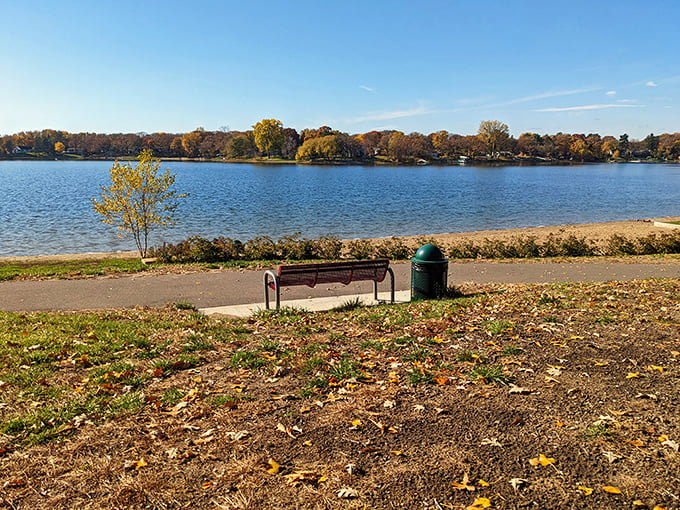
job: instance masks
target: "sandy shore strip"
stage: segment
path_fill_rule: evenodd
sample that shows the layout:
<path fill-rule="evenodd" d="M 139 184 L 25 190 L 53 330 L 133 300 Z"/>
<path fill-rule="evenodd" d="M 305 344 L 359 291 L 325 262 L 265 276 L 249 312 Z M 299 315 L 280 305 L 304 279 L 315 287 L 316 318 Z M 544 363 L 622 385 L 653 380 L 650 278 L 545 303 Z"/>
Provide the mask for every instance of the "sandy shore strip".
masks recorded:
<path fill-rule="evenodd" d="M 643 237 L 654 234 L 669 233 L 673 231 L 660 226 L 655 226 L 655 222 L 679 221 L 680 217 L 666 217 L 668 218 L 645 219 L 609 222 L 560 225 L 498 230 L 491 230 L 467 232 L 400 237 L 406 242 L 416 242 L 421 239 L 432 239 L 444 245 L 471 241 L 477 245 L 487 239 L 493 241 L 500 240 L 504 241 L 524 237 L 534 237 L 539 241 L 543 241 L 551 235 L 564 238 L 572 235 L 578 238 L 584 238 L 597 244 L 607 240 L 613 235 L 620 235 L 632 239 Z"/>
<path fill-rule="evenodd" d="M 542 241 L 552 235 L 564 238 L 572 235 L 578 238 L 584 238 L 596 244 L 606 241 L 613 235 L 620 235 L 630 239 L 643 237 L 654 234 L 663 234 L 673 232 L 669 229 L 655 224 L 655 222 L 663 222 L 680 221 L 680 216 L 671 217 L 596 223 L 573 224 L 512 229 L 494 230 L 437 234 L 428 234 L 413 236 L 399 236 L 406 244 L 415 244 L 422 240 L 434 240 L 441 245 L 446 246 L 456 243 L 471 242 L 478 244 L 487 239 L 493 241 L 500 240 L 504 241 L 524 237 L 535 237 L 538 241 Z M 138 251 L 125 251 L 112 253 L 91 253 L 11 257 L 0 257 L 0 263 L 47 263 L 71 260 L 86 260 L 119 259 L 134 258 L 138 256 Z M 385 238 L 370 238 L 370 240 L 377 240 Z"/>

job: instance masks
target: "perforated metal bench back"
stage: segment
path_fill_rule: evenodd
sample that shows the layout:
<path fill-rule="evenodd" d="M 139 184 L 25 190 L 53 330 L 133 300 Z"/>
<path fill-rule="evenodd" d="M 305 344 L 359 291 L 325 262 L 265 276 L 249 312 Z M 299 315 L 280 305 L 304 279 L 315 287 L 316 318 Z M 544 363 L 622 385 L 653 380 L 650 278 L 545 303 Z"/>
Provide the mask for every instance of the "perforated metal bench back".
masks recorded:
<path fill-rule="evenodd" d="M 386 275 L 390 260 L 384 259 L 371 260 L 291 265 L 283 265 L 278 268 L 279 286 L 305 285 L 312 287 L 319 284 L 330 283 L 342 283 L 346 285 L 354 281 L 370 281 L 382 282 Z"/>

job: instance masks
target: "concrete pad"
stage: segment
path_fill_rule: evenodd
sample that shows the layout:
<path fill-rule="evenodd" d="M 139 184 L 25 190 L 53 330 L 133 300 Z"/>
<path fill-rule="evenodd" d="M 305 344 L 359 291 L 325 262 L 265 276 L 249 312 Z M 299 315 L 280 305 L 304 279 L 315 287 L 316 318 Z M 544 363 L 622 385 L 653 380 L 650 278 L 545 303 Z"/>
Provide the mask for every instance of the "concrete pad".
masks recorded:
<path fill-rule="evenodd" d="M 378 292 L 378 301 L 375 300 L 373 294 L 356 294 L 339 296 L 321 297 L 283 301 L 281 303 L 281 307 L 296 308 L 304 309 L 310 311 L 327 311 L 358 299 L 366 306 L 374 306 L 380 303 L 389 302 L 390 298 L 390 292 L 382 293 Z M 257 311 L 265 309 L 264 303 L 260 303 L 204 308 L 198 308 L 199 313 L 207 315 L 212 315 L 217 314 L 238 317 L 248 317 Z M 395 292 L 395 303 L 405 303 L 410 301 L 410 290 Z M 270 302 L 270 307 L 275 305 Z"/>

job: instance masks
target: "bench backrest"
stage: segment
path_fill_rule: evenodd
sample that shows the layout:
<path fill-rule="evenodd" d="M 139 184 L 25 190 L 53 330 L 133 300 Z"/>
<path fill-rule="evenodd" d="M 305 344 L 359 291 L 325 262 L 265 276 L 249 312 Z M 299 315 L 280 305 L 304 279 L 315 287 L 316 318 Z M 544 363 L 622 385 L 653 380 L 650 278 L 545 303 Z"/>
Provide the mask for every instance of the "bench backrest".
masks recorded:
<path fill-rule="evenodd" d="M 278 268 L 279 286 L 306 285 L 313 288 L 316 284 L 334 283 L 348 284 L 354 281 L 364 281 L 369 280 L 380 282 L 384 280 L 389 264 L 389 259 L 378 259 L 374 260 L 367 260 L 289 265 L 283 265 Z"/>

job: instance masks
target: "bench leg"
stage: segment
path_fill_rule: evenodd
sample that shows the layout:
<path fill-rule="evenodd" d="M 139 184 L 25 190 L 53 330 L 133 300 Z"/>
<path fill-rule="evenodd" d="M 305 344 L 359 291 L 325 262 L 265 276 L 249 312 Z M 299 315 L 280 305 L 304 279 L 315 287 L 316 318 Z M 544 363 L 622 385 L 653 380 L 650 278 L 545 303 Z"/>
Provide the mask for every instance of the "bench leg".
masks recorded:
<path fill-rule="evenodd" d="M 390 276 L 390 299 L 391 303 L 395 303 L 395 289 L 394 274 L 392 269 L 388 267 L 387 270 Z M 374 297 L 375 301 L 378 301 L 378 282 L 374 280 L 373 282 L 374 290 Z"/>
<path fill-rule="evenodd" d="M 276 309 L 278 310 L 280 307 L 280 289 L 278 277 L 276 274 L 271 271 L 266 271 L 264 277 L 265 306 L 268 311 L 270 309 L 269 292 L 269 287 L 270 285 L 269 278 L 271 278 L 271 282 L 274 286 L 276 302 Z"/>

